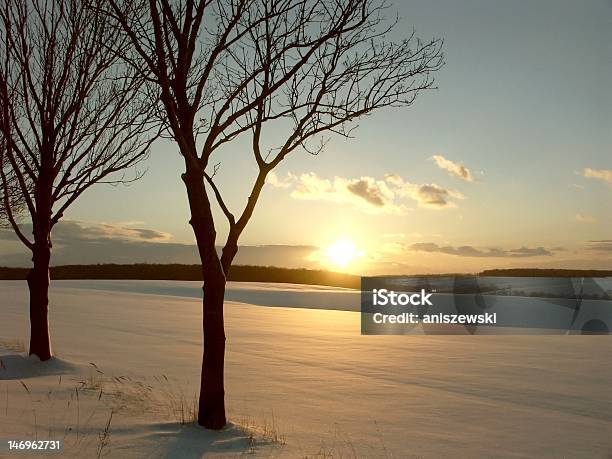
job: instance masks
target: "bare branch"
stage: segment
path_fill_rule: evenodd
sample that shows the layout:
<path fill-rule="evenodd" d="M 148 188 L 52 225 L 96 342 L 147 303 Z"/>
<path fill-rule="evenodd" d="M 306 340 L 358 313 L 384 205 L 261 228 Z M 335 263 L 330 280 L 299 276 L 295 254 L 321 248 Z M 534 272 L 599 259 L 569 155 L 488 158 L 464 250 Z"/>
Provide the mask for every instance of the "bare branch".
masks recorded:
<path fill-rule="evenodd" d="M 213 178 L 217 171 L 218 163 L 212 175 L 205 173 L 204 176 L 212 189 L 218 204 L 226 217 L 231 228 L 235 225 L 235 218 L 233 214 L 229 210 L 218 188 L 214 182 Z"/>
<path fill-rule="evenodd" d="M 85 191 L 95 184 L 109 181 L 130 182 L 130 177 L 116 178 L 116 174 L 134 166 L 146 158 L 150 144 L 157 136 L 157 128 L 151 121 L 153 106 L 145 91 L 143 74 L 119 60 L 119 55 L 126 54 L 132 43 L 100 9 L 98 0 L 6 0 L 0 8 L 0 98 L 0 133 L 4 147 L 2 153 L 4 206 L 11 203 L 9 192 L 14 195 L 18 191 L 19 202 L 26 204 L 33 226 L 35 244 L 50 244 L 50 230 L 72 203 Z M 32 248 L 32 244 L 13 223 L 13 228 L 25 245 Z"/>
<path fill-rule="evenodd" d="M 330 135 L 350 137 L 359 119 L 385 107 L 406 107 L 412 105 L 421 92 L 435 88 L 433 74 L 443 66 L 442 40 L 434 39 L 423 43 L 413 32 L 399 43 L 387 40 L 397 23 L 397 19 L 386 20 L 388 6 L 383 2 L 364 0 L 329 2 L 313 0 L 303 2 L 294 16 L 283 16 L 281 21 L 271 19 L 250 28 L 248 35 L 219 61 L 217 68 L 218 87 L 225 87 L 223 105 L 217 113 L 208 137 L 216 140 L 208 145 L 212 154 L 219 146 L 250 132 L 254 158 L 259 170 L 246 205 L 229 235 L 227 245 L 234 245 L 251 216 L 267 174 L 291 153 L 299 149 L 315 155 L 322 151 Z M 263 2 L 261 17 L 269 17 L 268 2 Z M 285 139 L 275 146 L 269 139 Z"/>

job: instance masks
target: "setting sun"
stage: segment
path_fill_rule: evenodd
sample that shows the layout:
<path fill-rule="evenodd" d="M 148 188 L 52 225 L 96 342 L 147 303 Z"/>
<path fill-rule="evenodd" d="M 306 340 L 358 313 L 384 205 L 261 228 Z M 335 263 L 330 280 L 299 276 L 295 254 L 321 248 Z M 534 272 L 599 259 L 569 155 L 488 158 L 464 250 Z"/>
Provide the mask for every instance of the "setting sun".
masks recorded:
<path fill-rule="evenodd" d="M 342 268 L 347 267 L 359 253 L 355 244 L 355 243 L 347 239 L 340 239 L 329 246 L 326 252 L 326 255 L 331 263 L 332 264 Z"/>

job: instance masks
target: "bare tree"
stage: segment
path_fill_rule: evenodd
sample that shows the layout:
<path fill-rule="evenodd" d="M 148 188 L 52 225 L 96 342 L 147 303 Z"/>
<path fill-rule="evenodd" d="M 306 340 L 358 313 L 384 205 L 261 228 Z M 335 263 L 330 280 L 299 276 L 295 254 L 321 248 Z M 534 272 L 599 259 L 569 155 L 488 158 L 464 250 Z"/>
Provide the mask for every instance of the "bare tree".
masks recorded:
<path fill-rule="evenodd" d="M 148 78 L 150 95 L 161 99 L 159 116 L 169 134 L 176 142 L 186 164 L 182 179 L 185 185 L 191 213 L 190 223 L 193 228 L 202 266 L 203 284 L 203 324 L 204 342 L 198 422 L 207 428 L 218 429 L 225 425 L 223 366 L 225 345 L 223 306 L 226 277 L 238 249 L 238 241 L 253 213 L 268 173 L 292 152 L 300 148 L 316 155 L 324 145 L 324 133 L 350 136 L 353 121 L 383 107 L 411 105 L 420 91 L 434 87 L 432 74 L 442 66 L 441 40 L 422 42 L 413 35 L 397 43 L 387 39 L 397 21 L 386 20 L 387 5 L 381 0 L 140 0 L 136 2 L 109 0 L 110 12 L 132 41 L 134 53 L 125 56 L 126 60 Z M 228 207 L 214 179 L 219 164 L 212 156 L 237 137 L 251 135 L 252 152 L 259 170 L 244 209 L 236 216 Z M 213 214 L 211 199 L 218 203 L 229 224 L 229 233 L 220 258 L 215 247 L 217 226 Z M 281 144 L 265 146 L 263 130 L 272 124 L 276 139 L 280 131 L 286 133 Z"/>
<path fill-rule="evenodd" d="M 88 188 L 97 183 L 116 183 L 131 180 L 121 172 L 145 158 L 150 144 L 155 137 L 149 120 L 150 104 L 139 91 L 143 80 L 117 59 L 116 51 L 125 49 L 129 44 L 105 16 L 98 13 L 89 0 L 4 0 L 0 14 L 0 142 L 4 148 L 0 149 L 0 165 L 2 192 L 6 216 L 18 238 L 32 253 L 33 266 L 29 273 L 31 339 L 29 352 L 46 361 L 52 356 L 49 336 L 48 311 L 49 268 L 52 248 L 51 231 L 64 213 Z M 23 202 L 32 224 L 32 237 L 28 236 L 15 217 L 11 198 Z M 108 48 L 107 43 L 113 43 L 114 49 Z"/>

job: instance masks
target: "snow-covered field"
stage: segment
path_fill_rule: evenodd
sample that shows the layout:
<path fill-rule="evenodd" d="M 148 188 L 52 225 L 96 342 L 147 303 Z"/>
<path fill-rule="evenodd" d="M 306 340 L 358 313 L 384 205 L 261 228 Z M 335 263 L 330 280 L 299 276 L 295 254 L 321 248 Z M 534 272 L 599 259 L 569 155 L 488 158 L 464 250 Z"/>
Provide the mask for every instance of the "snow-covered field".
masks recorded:
<path fill-rule="evenodd" d="M 42 363 L 26 357 L 28 336 L 27 297 L 25 282 L 1 281 L 0 294 L 0 439 L 62 439 L 65 443 L 63 457 L 138 457 L 197 458 L 205 455 L 225 457 L 426 457 L 494 457 L 609 458 L 612 454 L 612 344 L 611 336 L 361 336 L 356 291 L 308 286 L 234 283 L 230 288 L 226 310 L 228 345 L 226 371 L 227 402 L 232 426 L 219 433 L 205 432 L 190 422 L 191 406 L 198 387 L 201 353 L 201 307 L 198 283 L 131 281 L 57 281 L 52 284 L 50 317 L 56 362 Z M 12 457 L 1 449 L 0 457 Z"/>

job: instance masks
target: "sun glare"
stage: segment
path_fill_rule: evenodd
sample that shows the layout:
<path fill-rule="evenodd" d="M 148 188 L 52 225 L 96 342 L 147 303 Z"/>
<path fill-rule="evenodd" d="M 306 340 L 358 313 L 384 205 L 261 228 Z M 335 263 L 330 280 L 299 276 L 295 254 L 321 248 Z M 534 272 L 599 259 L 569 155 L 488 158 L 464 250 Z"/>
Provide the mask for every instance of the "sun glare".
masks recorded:
<path fill-rule="evenodd" d="M 335 242 L 327 248 L 326 254 L 331 264 L 345 269 L 358 255 L 358 251 L 356 245 L 351 241 L 347 239 L 342 239 Z"/>

